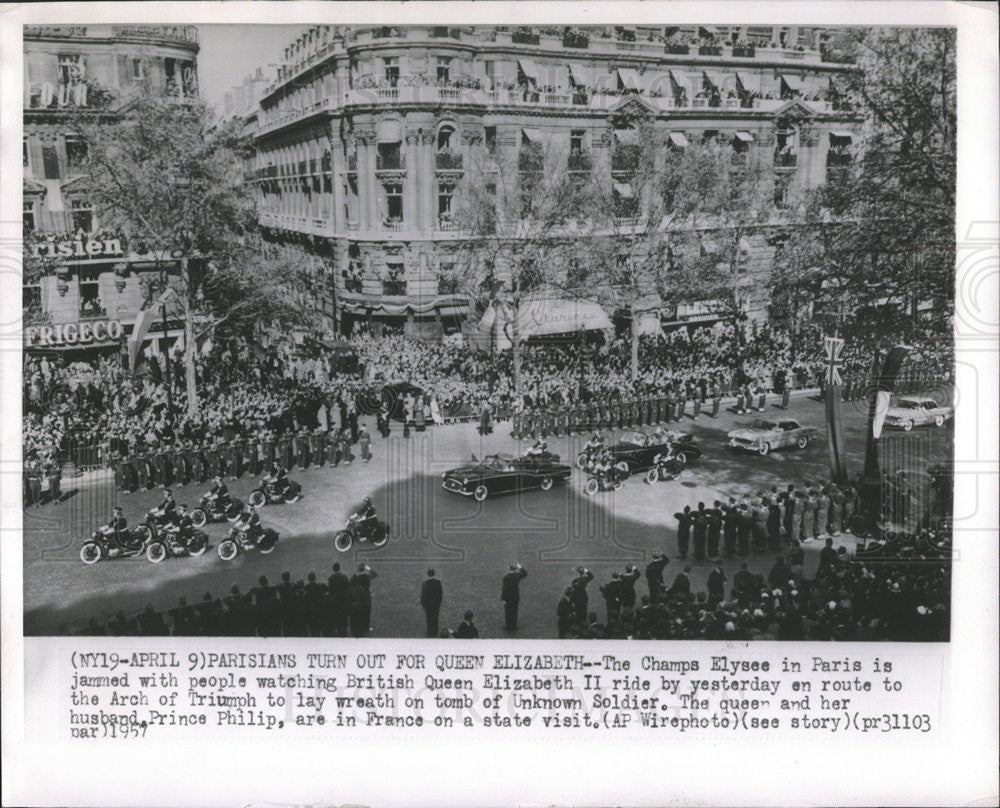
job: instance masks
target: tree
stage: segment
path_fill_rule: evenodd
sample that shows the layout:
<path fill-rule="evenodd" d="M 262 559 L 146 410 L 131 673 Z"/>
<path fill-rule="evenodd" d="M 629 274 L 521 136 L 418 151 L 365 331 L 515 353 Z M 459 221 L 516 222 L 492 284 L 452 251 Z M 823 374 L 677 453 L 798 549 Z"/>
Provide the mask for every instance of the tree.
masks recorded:
<path fill-rule="evenodd" d="M 735 327 L 737 346 L 736 367 L 741 369 L 745 339 L 743 324 L 747 318 L 751 288 L 763 286 L 762 279 L 753 272 L 749 253 L 750 239 L 766 232 L 779 222 L 787 223 L 793 213 L 780 209 L 776 202 L 775 183 L 782 180 L 775 176 L 770 154 L 758 149 L 736 152 L 731 145 L 714 141 L 689 145 L 665 177 L 665 195 L 672 205 L 673 218 L 670 226 L 677 256 L 676 271 L 671 274 L 671 292 L 677 301 L 710 304 L 713 312 Z"/>
<path fill-rule="evenodd" d="M 864 119 L 862 136 L 844 165 L 828 166 L 827 181 L 807 207 L 806 226 L 786 250 L 777 268 L 787 289 L 802 288 L 814 294 L 818 305 L 830 312 L 858 313 L 863 306 L 873 307 L 879 315 L 869 321 L 881 334 L 898 336 L 899 321 L 889 316 L 882 303 L 908 303 L 909 315 L 903 326 L 915 330 L 923 315 L 932 327 L 947 331 L 954 311 L 956 124 L 955 32 L 947 29 L 865 29 L 852 35 L 857 67 L 845 74 L 837 91 Z M 925 315 L 919 312 L 922 303 L 931 303 Z"/>
<path fill-rule="evenodd" d="M 575 275 L 581 272 L 579 262 L 590 260 L 593 254 L 583 247 L 592 239 L 590 216 L 594 200 L 594 184 L 590 172 L 568 172 L 562 167 L 567 165 L 568 153 L 552 140 L 534 143 L 524 136 L 519 149 L 500 149 L 498 159 L 477 148 L 472 168 L 455 190 L 454 221 L 462 235 L 458 250 L 464 259 L 464 282 L 471 297 L 494 310 L 496 330 L 505 322 L 504 331 L 511 344 L 514 389 L 521 390 L 522 315 L 524 302 L 544 290 L 573 291 Z"/>
<path fill-rule="evenodd" d="M 101 226 L 122 232 L 133 251 L 150 254 L 157 269 L 177 290 L 183 304 L 185 327 L 184 362 L 188 412 L 194 414 L 198 408 L 195 368 L 196 317 L 211 317 L 210 323 L 234 322 L 252 312 L 257 323 L 290 316 L 295 291 L 280 279 L 300 277 L 279 264 L 260 260 L 255 207 L 243 184 L 242 141 L 236 124 L 217 127 L 205 105 L 197 101 L 138 95 L 129 99 L 115 112 L 95 115 L 81 112 L 73 119 L 74 127 L 87 144 L 87 156 L 82 167 L 90 197 Z M 251 271 L 256 275 L 239 278 Z"/>

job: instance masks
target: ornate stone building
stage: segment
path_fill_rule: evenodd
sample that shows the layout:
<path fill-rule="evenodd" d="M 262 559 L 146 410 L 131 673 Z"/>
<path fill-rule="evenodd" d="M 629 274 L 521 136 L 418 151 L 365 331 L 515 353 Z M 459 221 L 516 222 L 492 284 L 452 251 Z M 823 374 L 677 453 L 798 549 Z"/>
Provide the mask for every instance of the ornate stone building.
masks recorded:
<path fill-rule="evenodd" d="M 271 249 L 300 251 L 314 263 L 316 306 L 343 332 L 359 321 L 402 327 L 412 335 L 433 338 L 459 329 L 469 304 L 452 280 L 457 241 L 461 239 L 452 205 L 456 186 L 475 166 L 503 166 L 537 144 L 559 145 L 546 160 L 546 171 L 595 171 L 625 203 L 632 190 L 615 175 L 617 155 L 628 139 L 611 125 L 624 111 L 647 118 L 665 150 L 709 138 L 731 145 L 735 155 L 757 149 L 773 162 L 776 204 L 784 204 L 796 191 L 823 182 L 829 164 L 848 159 L 856 118 L 839 106 L 830 82 L 846 66 L 837 49 L 837 31 L 788 27 L 642 28 L 363 27 L 344 29 L 320 25 L 290 44 L 275 82 L 262 96 L 257 122 L 252 172 L 263 227 Z M 689 306 L 661 312 L 664 323 L 712 315 L 706 307 Z M 755 263 L 766 269 L 773 250 L 762 236 L 747 246 Z"/>

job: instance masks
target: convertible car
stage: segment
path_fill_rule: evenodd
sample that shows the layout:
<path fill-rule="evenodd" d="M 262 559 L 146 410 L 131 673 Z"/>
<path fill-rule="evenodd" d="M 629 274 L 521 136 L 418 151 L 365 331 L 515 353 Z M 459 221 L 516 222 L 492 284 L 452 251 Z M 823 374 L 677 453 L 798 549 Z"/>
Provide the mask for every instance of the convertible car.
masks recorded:
<path fill-rule="evenodd" d="M 757 419 L 747 428 L 735 430 L 728 433 L 729 446 L 739 449 L 757 452 L 761 455 L 766 455 L 773 449 L 793 446 L 804 449 L 817 434 L 816 428 L 801 426 L 795 419 L 783 419 L 779 421 Z"/>
<path fill-rule="evenodd" d="M 630 474 L 651 468 L 656 455 L 666 450 L 668 441 L 659 440 L 656 436 L 637 430 L 623 433 L 620 440 L 609 447 L 614 459 L 614 463 L 617 468 Z M 702 453 L 689 434 L 673 433 L 676 439 L 668 440 L 675 454 L 685 465 L 700 457 Z"/>
<path fill-rule="evenodd" d="M 909 431 L 915 426 L 933 423 L 937 427 L 942 427 L 946 420 L 953 417 L 955 411 L 949 406 L 940 406 L 933 397 L 921 395 L 901 396 L 887 411 L 885 421 L 887 427 L 901 428 L 905 431 Z"/>
<path fill-rule="evenodd" d="M 548 453 L 518 457 L 507 454 L 495 454 L 448 471 L 443 474 L 443 486 L 446 490 L 466 496 L 472 496 L 478 501 L 484 501 L 488 496 L 537 488 L 547 491 L 551 489 L 556 481 L 570 479 L 571 467 L 559 462 L 559 455 Z"/>

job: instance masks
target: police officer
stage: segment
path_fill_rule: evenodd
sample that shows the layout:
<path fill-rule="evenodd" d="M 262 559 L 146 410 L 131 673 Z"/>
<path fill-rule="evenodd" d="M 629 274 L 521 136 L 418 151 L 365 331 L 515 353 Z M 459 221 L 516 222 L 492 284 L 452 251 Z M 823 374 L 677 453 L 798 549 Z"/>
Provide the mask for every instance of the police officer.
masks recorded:
<path fill-rule="evenodd" d="M 278 441 L 277 450 L 278 459 L 281 465 L 287 469 L 292 467 L 294 460 L 292 442 L 289 435 L 283 434 Z"/>
<path fill-rule="evenodd" d="M 173 451 L 171 458 L 171 464 L 174 470 L 175 482 L 179 485 L 186 485 L 190 480 L 190 471 L 187 464 L 183 445 L 179 442 L 174 444 Z"/>
<path fill-rule="evenodd" d="M 326 459 L 325 450 L 325 433 L 322 428 L 317 426 L 311 433 L 309 438 L 311 459 L 313 464 L 322 467 Z"/>
<path fill-rule="evenodd" d="M 635 584 L 639 577 L 639 571 L 635 565 L 628 565 L 620 578 L 621 586 L 620 594 L 621 598 L 621 604 L 623 609 L 634 610 L 636 598 L 635 588 Z"/>
<path fill-rule="evenodd" d="M 269 468 L 275 460 L 276 456 L 276 447 L 274 434 L 270 429 L 266 429 L 262 432 L 261 439 L 261 446 L 262 450 L 261 457 L 261 468 Z"/>
<path fill-rule="evenodd" d="M 683 559 L 687 556 L 692 519 L 691 508 L 685 505 L 683 511 L 674 514 L 674 518 L 678 520 L 677 536 L 678 550 L 678 554 L 679 558 Z"/>
<path fill-rule="evenodd" d="M 707 527 L 707 540 L 706 545 L 707 555 L 711 558 L 718 557 L 720 536 L 723 522 L 723 517 L 720 508 L 720 502 L 715 500 L 712 508 L 706 511 Z"/>
<path fill-rule="evenodd" d="M 605 600 L 607 617 L 607 624 L 616 621 L 620 618 L 621 610 L 621 573 L 616 569 L 612 574 L 612 579 L 598 588 Z"/>
<path fill-rule="evenodd" d="M 697 509 L 691 515 L 691 522 L 694 550 L 694 557 L 696 562 L 701 562 L 705 560 L 705 555 L 708 521 L 707 515 L 704 502 L 699 502 Z"/>
<path fill-rule="evenodd" d="M 358 435 L 358 440 L 361 456 L 364 463 L 370 462 L 371 458 L 371 436 L 365 424 L 360 424 Z"/>
<path fill-rule="evenodd" d="M 711 415 L 714 419 L 717 417 L 721 406 L 722 390 L 721 386 L 717 378 L 712 383 L 710 393 L 712 401 L 712 410 Z"/>
<path fill-rule="evenodd" d="M 426 632 L 426 637 L 437 637 L 439 629 L 439 617 L 440 609 L 443 599 L 443 587 L 439 579 L 437 579 L 433 568 L 428 568 L 426 579 L 421 583 L 420 604 L 425 614 Z"/>
<path fill-rule="evenodd" d="M 645 572 L 650 601 L 653 604 L 659 603 L 663 587 L 663 571 L 669 560 L 664 553 L 655 550 L 652 555 L 652 561 L 646 565 Z"/>
<path fill-rule="evenodd" d="M 310 455 L 309 438 L 309 432 L 304 428 L 299 431 L 295 437 L 295 448 L 299 467 L 303 469 L 307 468 L 310 464 L 311 459 Z"/>
<path fill-rule="evenodd" d="M 37 455 L 33 452 L 24 466 L 24 471 L 26 486 L 26 506 L 34 505 L 36 508 L 40 506 L 42 479 L 42 468 L 37 459 Z"/>
<path fill-rule="evenodd" d="M 188 548 L 194 532 L 194 528 L 192 520 L 186 504 L 181 504 L 178 509 L 176 526 L 177 526 L 176 536 L 179 543 L 184 549 Z"/>

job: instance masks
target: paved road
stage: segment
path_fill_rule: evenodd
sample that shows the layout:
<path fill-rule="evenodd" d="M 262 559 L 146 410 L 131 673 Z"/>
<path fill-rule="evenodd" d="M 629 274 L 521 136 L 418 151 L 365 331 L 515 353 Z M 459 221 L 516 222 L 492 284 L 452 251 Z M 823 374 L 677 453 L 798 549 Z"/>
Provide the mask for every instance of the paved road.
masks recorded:
<path fill-rule="evenodd" d="M 215 547 L 228 528 L 225 524 L 208 526 L 213 547 L 200 558 L 178 558 L 154 566 L 143 558 L 106 561 L 87 567 L 77 557 L 81 541 L 120 501 L 131 525 L 162 498 L 158 490 L 120 497 L 108 475 L 77 481 L 77 491 L 60 505 L 26 510 L 24 541 L 24 605 L 26 634 L 45 634 L 82 625 L 91 616 L 105 621 L 119 608 L 138 612 L 148 601 L 165 610 L 182 594 L 199 601 L 206 590 L 223 597 L 235 582 L 245 591 L 264 573 L 274 583 L 286 569 L 298 580 L 313 569 L 324 579 L 337 559 L 350 571 L 362 560 L 374 567 L 372 635 L 395 637 L 422 636 L 423 618 L 417 599 L 427 566 L 434 566 L 446 592 L 440 625 L 454 628 L 465 609 L 473 608 L 483 637 L 502 637 L 501 579 L 510 561 L 519 560 L 530 573 L 523 583 L 520 637 L 555 637 L 555 605 L 576 564 L 586 564 L 595 574 L 590 603 L 603 615 L 603 602 L 596 587 L 627 563 L 643 566 L 657 548 L 676 555 L 675 512 L 688 504 L 781 486 L 828 478 L 828 457 L 824 438 L 804 449 L 775 451 L 766 457 L 730 451 L 725 445 L 725 432 L 751 419 L 725 411 L 716 420 L 704 416 L 685 425 L 705 451 L 703 458 L 674 481 L 649 487 L 637 475 L 621 491 L 590 498 L 582 494 L 583 474 L 547 493 L 539 491 L 493 498 L 482 504 L 442 490 L 440 473 L 476 455 L 520 449 L 501 423 L 494 434 L 482 439 L 472 424 L 450 425 L 403 439 L 397 427 L 387 443 L 377 439 L 372 463 L 292 471 L 291 477 L 301 483 L 307 496 L 294 505 L 272 505 L 261 510 L 264 523 L 280 531 L 280 542 L 272 555 L 247 554 L 227 563 L 218 558 Z M 381 517 L 390 521 L 393 536 L 387 547 L 336 553 L 331 537 L 364 494 L 372 496 Z M 897 451 L 903 449 L 910 465 L 920 466 L 950 457 L 951 425 L 941 430 L 927 429 L 892 437 Z M 860 470 L 864 448 L 864 404 L 845 409 L 845 429 L 851 470 Z M 825 414 L 820 402 L 804 397 L 793 399 L 788 415 L 822 428 Z M 584 438 L 550 440 L 551 450 L 573 458 Z M 204 486 L 190 485 L 176 492 L 177 501 L 195 505 Z M 254 481 L 246 477 L 230 484 L 233 494 L 246 500 Z M 710 565 L 695 565 L 691 583 L 703 589 Z M 774 558 L 766 555 L 751 558 L 751 568 L 766 572 Z M 818 545 L 808 545 L 807 574 L 817 562 Z M 665 570 L 668 582 L 680 567 L 675 559 Z M 739 561 L 726 562 L 730 581 Z M 854 538 L 845 534 L 840 539 L 853 548 Z M 643 579 L 636 590 L 645 593 Z"/>

